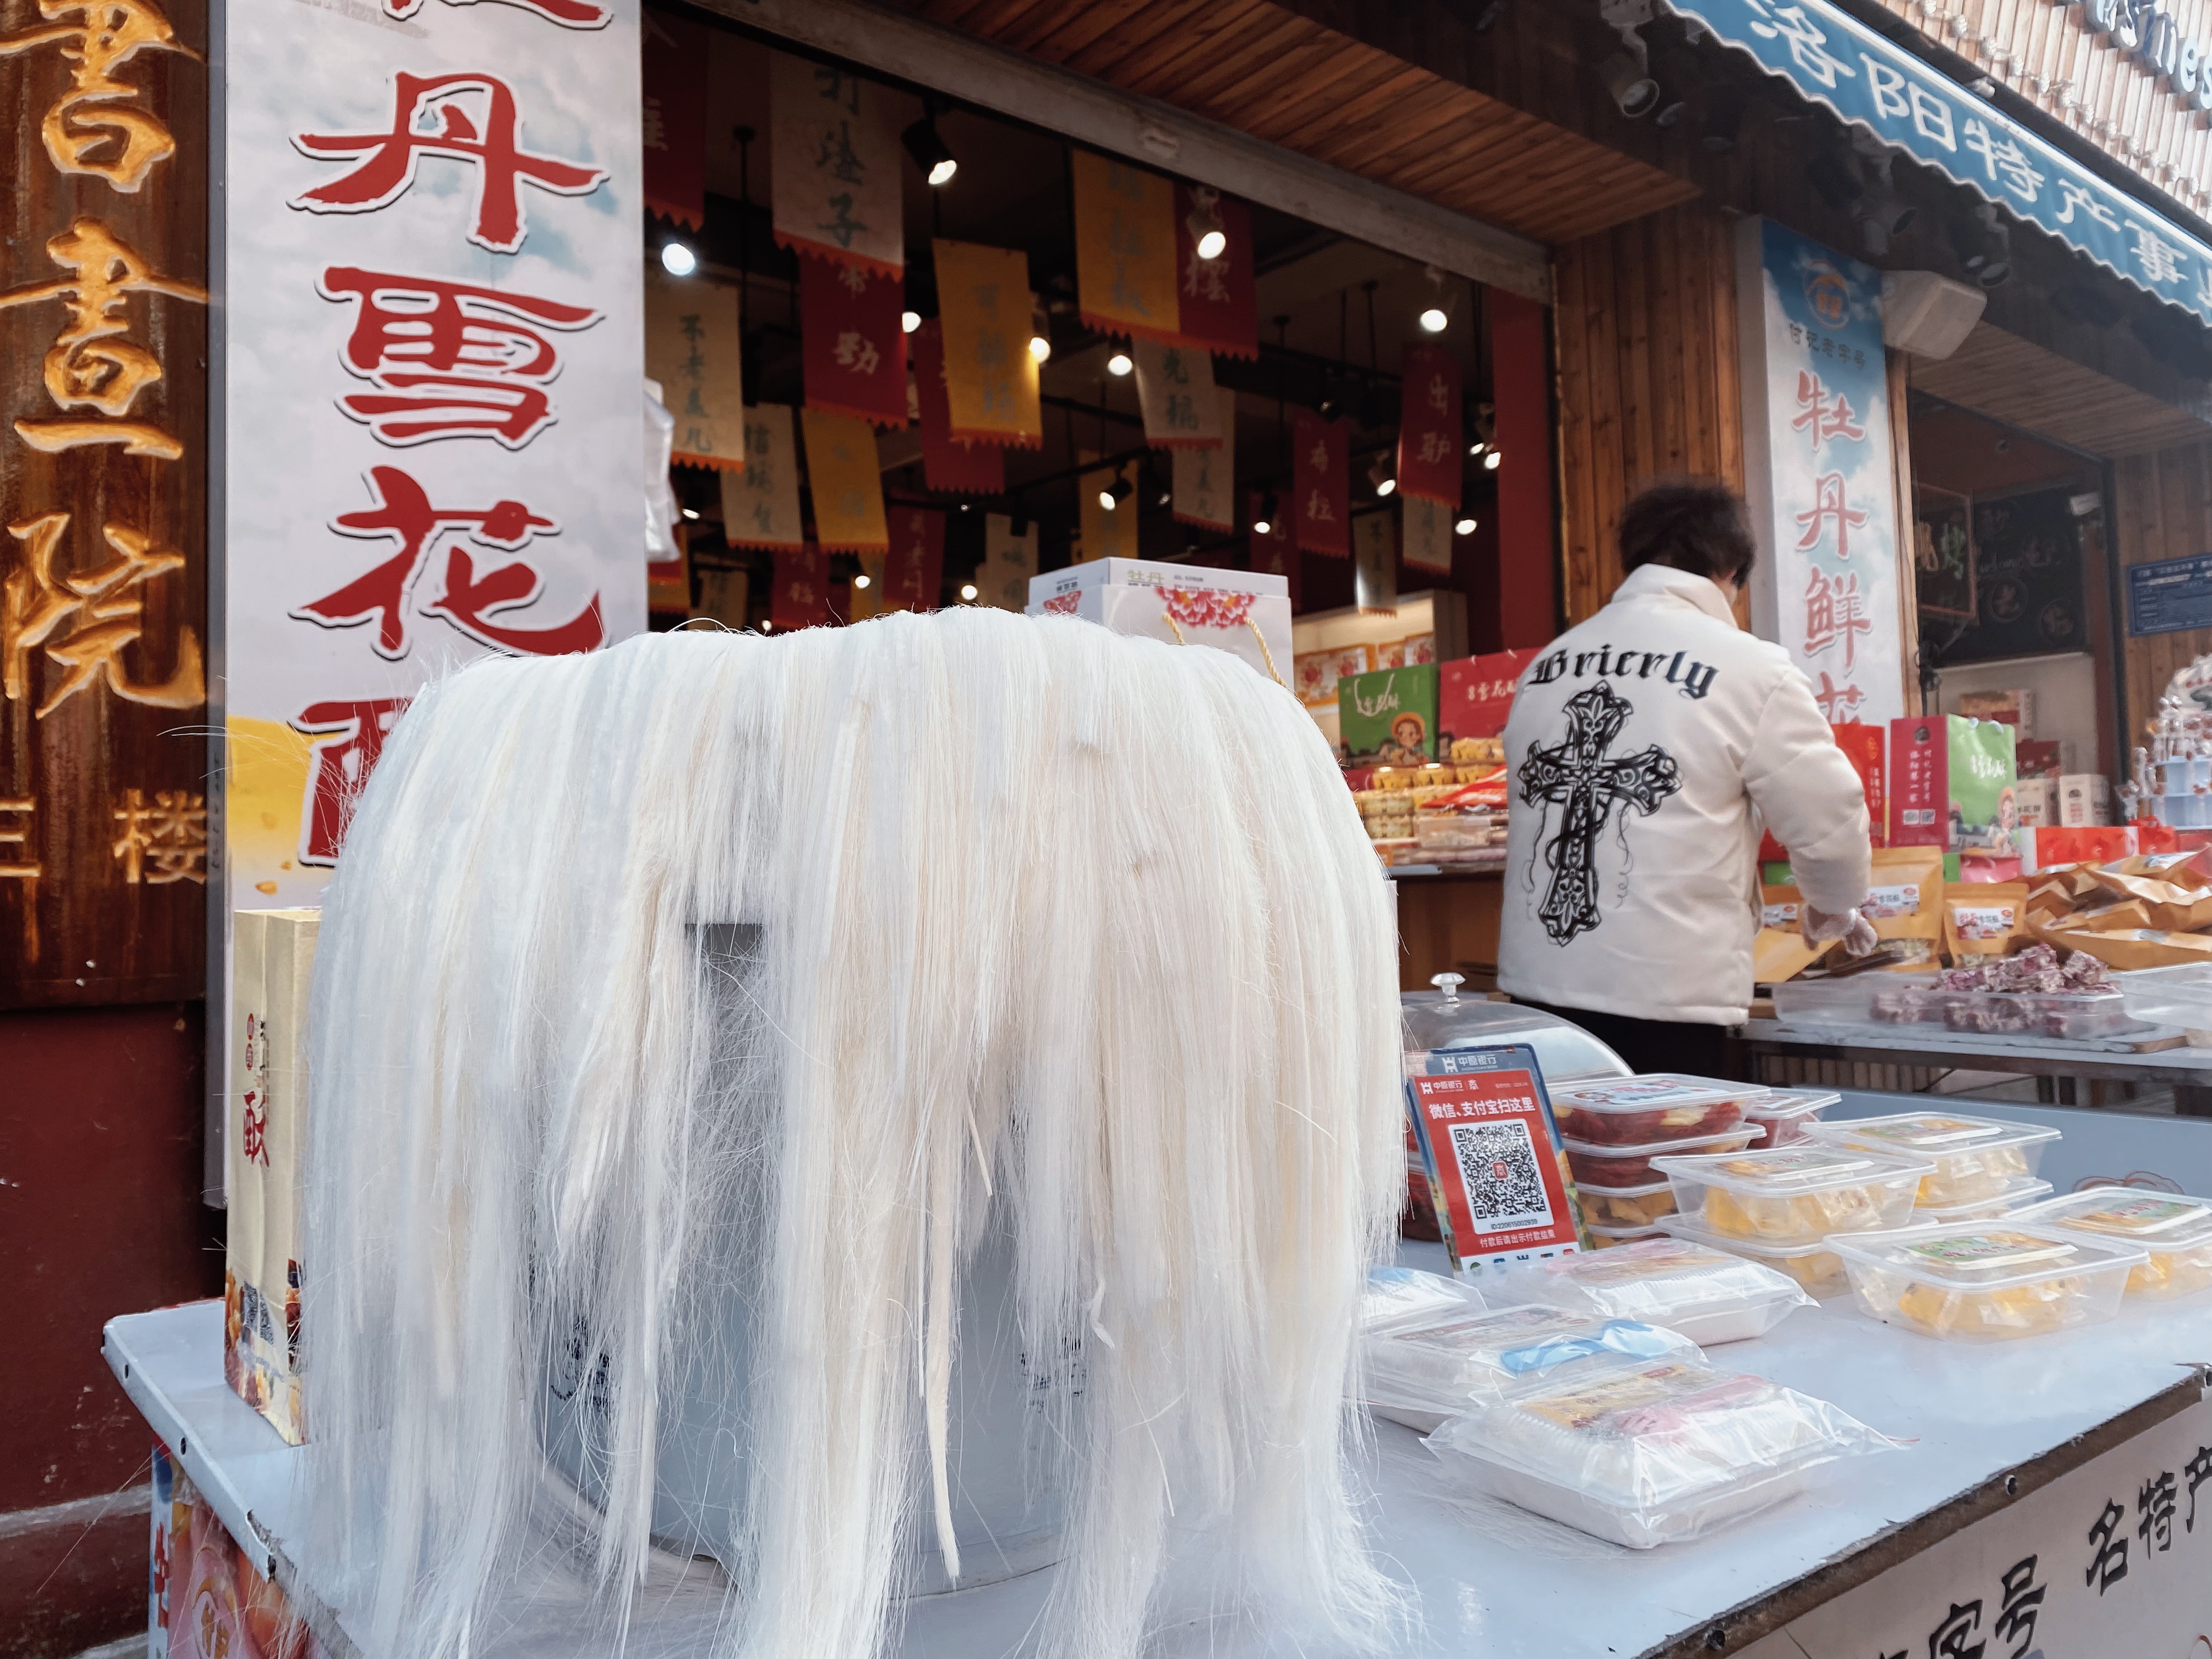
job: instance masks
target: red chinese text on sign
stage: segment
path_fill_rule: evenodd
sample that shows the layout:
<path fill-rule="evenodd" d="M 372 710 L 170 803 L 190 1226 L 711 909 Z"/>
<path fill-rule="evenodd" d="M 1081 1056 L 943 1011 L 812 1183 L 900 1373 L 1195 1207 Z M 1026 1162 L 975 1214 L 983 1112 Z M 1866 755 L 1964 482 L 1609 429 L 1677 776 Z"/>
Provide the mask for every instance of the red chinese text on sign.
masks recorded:
<path fill-rule="evenodd" d="M 372 699 L 319 702 L 306 708 L 292 722 L 295 729 L 313 735 L 329 735 L 333 740 L 315 745 L 308 792 L 308 817 L 301 854 L 303 863 L 322 866 L 336 864 L 354 804 L 374 768 L 392 726 L 410 700 L 402 696 Z"/>
<path fill-rule="evenodd" d="M 585 0 L 503 0 L 507 3 L 534 13 L 564 27 L 574 29 L 598 29 L 605 27 L 612 16 L 610 9 Z M 385 15 L 403 21 L 415 15 L 422 8 L 425 0 L 383 0 Z M 450 4 L 473 3 L 475 0 L 447 0 Z"/>

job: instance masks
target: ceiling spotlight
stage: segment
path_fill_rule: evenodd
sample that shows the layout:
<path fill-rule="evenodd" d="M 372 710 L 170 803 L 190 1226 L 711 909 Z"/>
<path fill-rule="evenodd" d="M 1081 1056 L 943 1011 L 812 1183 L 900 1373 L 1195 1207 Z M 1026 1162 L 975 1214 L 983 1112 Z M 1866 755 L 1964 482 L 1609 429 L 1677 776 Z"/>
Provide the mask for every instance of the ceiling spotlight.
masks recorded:
<path fill-rule="evenodd" d="M 1052 354 L 1052 347 L 1049 338 L 1041 332 L 1032 334 L 1029 343 L 1030 354 L 1035 361 L 1041 364 L 1049 360 Z"/>
<path fill-rule="evenodd" d="M 964 601 L 974 601 L 978 596 L 978 589 L 973 583 L 963 585 L 959 591 L 960 598 Z"/>
<path fill-rule="evenodd" d="M 1376 495 L 1379 497 L 1387 497 L 1395 491 L 1396 483 L 1394 471 L 1386 455 L 1378 455 L 1368 471 L 1368 477 Z"/>
<path fill-rule="evenodd" d="M 1134 486 L 1127 477 L 1116 476 L 1111 483 L 1099 490 L 1098 497 L 1101 508 L 1109 511 L 1116 510 L 1121 502 L 1133 494 Z"/>
<path fill-rule="evenodd" d="M 1462 537 L 1472 535 L 1478 527 L 1477 520 L 1472 517 L 1464 517 L 1457 520 L 1454 526 L 1455 533 Z"/>
<path fill-rule="evenodd" d="M 1661 99 L 1658 82 L 1648 75 L 1639 60 L 1625 51 L 1610 56 L 1599 65 L 1598 73 L 1623 116 L 1636 119 L 1651 112 Z"/>
<path fill-rule="evenodd" d="M 1198 238 L 1195 246 L 1196 255 L 1200 260 L 1212 261 L 1221 257 L 1226 247 L 1226 238 L 1224 231 L 1216 228 L 1206 232 Z"/>
<path fill-rule="evenodd" d="M 1117 377 L 1125 377 L 1132 373 L 1133 367 L 1133 358 L 1127 352 L 1116 351 L 1108 360 L 1106 367 L 1109 373 Z"/>
<path fill-rule="evenodd" d="M 1499 467 L 1501 461 L 1501 452 L 1495 448 L 1492 448 L 1486 453 L 1482 459 L 1482 465 L 1486 470 L 1495 471 Z"/>
<path fill-rule="evenodd" d="M 1964 268 L 1986 289 L 2003 284 L 2012 274 L 2008 230 L 1993 204 L 1983 204 L 1966 215 L 1953 217 L 1947 223 L 1948 236 Z"/>
<path fill-rule="evenodd" d="M 916 331 L 923 320 L 919 313 L 909 309 L 902 311 L 901 320 L 902 333 L 911 334 Z"/>
<path fill-rule="evenodd" d="M 1276 491 L 1269 490 L 1263 493 L 1252 526 L 1255 533 L 1264 536 L 1273 533 L 1273 522 L 1279 506 L 1279 498 Z"/>
<path fill-rule="evenodd" d="M 942 186 L 950 181 L 957 171 L 958 163 L 938 131 L 934 113 L 927 113 L 905 129 L 901 140 L 932 186 Z"/>
<path fill-rule="evenodd" d="M 775 625 L 771 619 L 763 619 L 761 624 L 761 630 L 764 633 L 772 632 Z"/>
<path fill-rule="evenodd" d="M 681 517 L 686 520 L 696 520 L 701 517 L 698 510 L 686 507 L 680 508 Z"/>
<path fill-rule="evenodd" d="M 852 580 L 852 586 L 856 589 L 865 590 L 872 585 L 872 579 L 865 571 L 855 575 Z"/>
<path fill-rule="evenodd" d="M 692 248 L 682 241 L 672 240 L 662 245 L 659 254 L 661 264 L 667 273 L 678 277 L 688 276 L 697 268 L 697 258 Z"/>
<path fill-rule="evenodd" d="M 1433 306 L 1424 310 L 1419 315 L 1419 321 L 1421 327 L 1426 331 L 1431 333 L 1441 333 L 1449 325 L 1449 316 L 1442 307 Z"/>
<path fill-rule="evenodd" d="M 1479 440 L 1469 446 L 1468 453 L 1470 457 L 1479 457 L 1483 454 L 1488 447 L 1486 442 Z"/>

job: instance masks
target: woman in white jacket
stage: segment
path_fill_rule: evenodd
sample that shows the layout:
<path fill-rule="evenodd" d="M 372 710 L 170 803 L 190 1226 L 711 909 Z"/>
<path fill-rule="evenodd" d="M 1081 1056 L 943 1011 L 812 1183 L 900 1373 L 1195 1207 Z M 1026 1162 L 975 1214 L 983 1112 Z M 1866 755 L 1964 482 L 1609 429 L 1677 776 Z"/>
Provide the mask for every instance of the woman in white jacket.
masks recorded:
<path fill-rule="evenodd" d="M 1609 1043 L 1638 1071 L 1717 1072 L 1727 1033 L 1747 1016 L 1759 907 L 1756 856 L 1761 819 L 1789 848 L 1808 939 L 1844 937 L 1855 952 L 1872 948 L 1873 931 L 1857 915 L 1869 875 L 1869 820 L 1861 781 L 1826 724 L 1808 682 L 1782 647 L 1739 630 L 1732 606 L 1757 550 L 1738 500 L 1720 485 L 1672 482 L 1646 488 L 1623 509 L 1618 534 L 1625 580 L 1603 611 L 1554 641 L 1522 675 L 1504 742 L 1514 792 L 1499 951 L 1499 985 L 1516 1000 L 1556 1011 Z"/>

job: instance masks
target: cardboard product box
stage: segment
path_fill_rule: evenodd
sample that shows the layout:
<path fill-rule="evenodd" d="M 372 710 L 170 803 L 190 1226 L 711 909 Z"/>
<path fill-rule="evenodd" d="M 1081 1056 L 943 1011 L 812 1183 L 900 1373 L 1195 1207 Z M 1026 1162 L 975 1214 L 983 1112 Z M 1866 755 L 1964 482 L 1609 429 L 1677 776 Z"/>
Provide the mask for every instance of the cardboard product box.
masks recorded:
<path fill-rule="evenodd" d="M 1449 661 L 1439 665 L 1439 721 L 1443 739 L 1500 737 L 1510 712 L 1520 676 L 1540 653 L 1534 648 L 1501 652 Z"/>
<path fill-rule="evenodd" d="M 2045 828 L 2022 832 L 2022 868 L 2025 874 L 2066 865 L 2105 861 L 2137 855 L 2142 849 L 2136 829 L 2130 825 Z"/>
<path fill-rule="evenodd" d="M 1107 557 L 1032 577 L 1026 615 L 1065 614 L 1098 623 L 1117 632 L 1226 650 L 1284 685 L 1297 690 L 1299 668 L 1292 649 L 1291 613 L 1286 578 L 1279 574 Z"/>
<path fill-rule="evenodd" d="M 2045 777 L 2022 777 L 2015 783 L 2014 789 L 2019 823 L 2024 828 L 2057 827 L 2057 784 L 2055 779 Z"/>
<path fill-rule="evenodd" d="M 1957 714 L 1966 718 L 1996 721 L 2013 726 L 2019 738 L 2032 738 L 2035 733 L 2035 692 L 2030 688 L 2020 688 L 1961 694 L 1958 700 Z"/>
<path fill-rule="evenodd" d="M 2059 825 L 2074 828 L 2110 825 L 2112 821 L 2109 781 L 2102 775 L 2084 773 L 2063 775 L 2057 781 Z"/>
<path fill-rule="evenodd" d="M 1880 726 L 1848 723 L 1831 726 L 1832 735 L 1860 777 L 1869 813 L 1870 845 L 1879 848 L 1887 843 L 1886 758 L 1887 732 Z M 1786 861 L 1787 851 L 1770 832 L 1763 830 L 1758 857 L 1762 863 Z"/>
<path fill-rule="evenodd" d="M 2009 725 L 1954 715 L 1903 718 L 1891 722 L 1888 763 L 1888 846 L 1936 846 L 1948 851 L 1970 851 L 2008 856 L 2014 851 L 2017 826 L 2015 734 Z"/>
<path fill-rule="evenodd" d="M 1436 738 L 1438 727 L 1439 669 L 1433 664 L 1363 673 L 1340 681 L 1340 740 L 1345 757 L 1356 764 L 1370 760 L 1389 764 L 1421 764 L 1436 758 Z"/>
<path fill-rule="evenodd" d="M 289 1444 L 303 1443 L 306 1424 L 299 1367 L 299 1186 L 307 1091 L 306 1040 L 309 990 L 321 913 L 319 909 L 245 910 L 234 914 L 231 1012 L 240 1063 L 227 1107 L 225 1160 L 228 1203 L 226 1259 L 224 1373 L 230 1388 L 270 1423 Z"/>
<path fill-rule="evenodd" d="M 2054 780 L 2069 769 L 2071 743 L 2063 739 L 2033 739 L 2022 738 L 2016 745 L 2017 772 L 2021 778 L 2049 778 Z"/>

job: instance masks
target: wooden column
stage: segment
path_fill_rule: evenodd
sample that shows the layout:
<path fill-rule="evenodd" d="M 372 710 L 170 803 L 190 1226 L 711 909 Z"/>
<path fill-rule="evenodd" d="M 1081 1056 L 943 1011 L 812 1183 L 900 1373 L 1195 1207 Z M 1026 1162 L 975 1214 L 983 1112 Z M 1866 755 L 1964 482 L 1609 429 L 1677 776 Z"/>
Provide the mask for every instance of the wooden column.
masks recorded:
<path fill-rule="evenodd" d="M 1502 459 L 1498 476 L 1498 549 L 1496 605 L 1503 648 L 1521 648 L 1543 644 L 1559 632 L 1551 403 L 1544 307 L 1495 289 L 1488 296 L 1497 443 Z"/>

